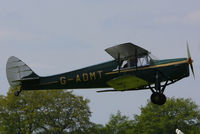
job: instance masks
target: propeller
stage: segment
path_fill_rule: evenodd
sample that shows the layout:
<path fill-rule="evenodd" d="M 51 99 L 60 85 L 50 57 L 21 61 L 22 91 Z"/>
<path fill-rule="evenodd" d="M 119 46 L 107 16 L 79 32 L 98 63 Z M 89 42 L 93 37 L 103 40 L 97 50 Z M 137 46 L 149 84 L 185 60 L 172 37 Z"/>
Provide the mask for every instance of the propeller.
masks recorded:
<path fill-rule="evenodd" d="M 193 64 L 193 60 L 192 60 L 189 48 L 188 41 L 187 44 L 187 49 L 188 59 L 188 63 L 190 66 L 190 67 L 193 74 L 194 79 L 195 77 L 193 65 L 192 62 Z"/>

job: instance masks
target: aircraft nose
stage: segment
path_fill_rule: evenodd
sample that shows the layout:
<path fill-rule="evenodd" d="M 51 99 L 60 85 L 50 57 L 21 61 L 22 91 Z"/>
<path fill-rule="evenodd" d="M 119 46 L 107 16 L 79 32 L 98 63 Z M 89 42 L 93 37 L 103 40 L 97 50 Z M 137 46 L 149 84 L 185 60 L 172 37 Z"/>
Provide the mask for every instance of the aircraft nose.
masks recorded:
<path fill-rule="evenodd" d="M 192 60 L 189 48 L 188 41 L 187 44 L 187 49 L 188 59 L 188 63 L 190 66 L 190 67 L 193 74 L 194 79 L 195 77 L 193 65 L 192 62 L 193 64 L 193 60 Z"/>

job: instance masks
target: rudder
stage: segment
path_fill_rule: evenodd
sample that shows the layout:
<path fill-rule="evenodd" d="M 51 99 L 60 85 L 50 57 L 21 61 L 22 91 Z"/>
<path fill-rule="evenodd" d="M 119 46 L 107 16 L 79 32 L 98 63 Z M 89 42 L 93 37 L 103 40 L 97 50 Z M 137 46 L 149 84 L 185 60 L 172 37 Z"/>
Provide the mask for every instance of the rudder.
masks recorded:
<path fill-rule="evenodd" d="M 32 69 L 28 66 L 22 61 L 16 57 L 12 56 L 8 59 L 6 67 L 6 71 L 7 77 L 9 83 L 11 87 L 16 87 L 21 85 L 22 83 L 22 81 L 32 80 L 37 79 L 39 79 L 39 76 L 31 70 Z"/>

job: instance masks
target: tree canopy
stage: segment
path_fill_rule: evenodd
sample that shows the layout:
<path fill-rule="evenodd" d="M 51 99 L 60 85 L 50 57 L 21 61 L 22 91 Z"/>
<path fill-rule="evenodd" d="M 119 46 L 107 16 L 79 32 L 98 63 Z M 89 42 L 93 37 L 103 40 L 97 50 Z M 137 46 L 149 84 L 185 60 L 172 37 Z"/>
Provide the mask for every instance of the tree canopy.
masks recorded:
<path fill-rule="evenodd" d="M 111 114 L 109 122 L 105 125 L 105 128 L 103 128 L 105 134 L 125 134 L 126 130 L 132 128 L 132 124 L 128 117 L 124 115 L 123 116 L 119 110 L 116 115 L 112 114 Z"/>
<path fill-rule="evenodd" d="M 195 134 L 200 133 L 200 110 L 198 105 L 194 103 L 191 99 L 187 99 L 179 98 L 178 99 L 172 98 L 168 98 L 168 99 L 165 105 L 160 106 L 152 103 L 148 101 L 147 105 L 143 107 L 140 108 L 142 114 L 138 115 L 134 115 L 133 119 L 132 120 L 128 118 L 129 117 L 123 115 L 119 112 L 115 115 L 111 115 L 109 122 L 105 125 L 105 127 L 100 129 L 103 130 L 107 134 L 107 132 L 115 134 L 173 134 L 177 128 L 184 132 L 186 134 Z"/>
<path fill-rule="evenodd" d="M 20 134 L 39 133 L 43 134 L 50 133 L 58 133 L 83 134 L 87 133 L 94 134 L 165 134 L 174 133 L 177 128 L 186 134 L 195 134 L 200 133 L 200 110 L 198 105 L 190 99 L 176 98 L 168 98 L 166 104 L 161 106 L 156 105 L 148 101 L 146 106 L 143 106 L 139 109 L 141 110 L 141 114 L 133 116 L 133 119 L 121 114 L 120 110 L 115 114 L 111 114 L 110 118 L 107 124 L 104 125 L 92 123 L 90 120 L 91 114 L 90 110 L 88 106 L 89 100 L 84 98 L 80 96 L 77 96 L 65 90 L 37 91 L 23 91 L 18 97 L 14 96 L 14 89 L 10 89 L 6 96 L 0 96 L 0 133 L 15 133 Z"/>
<path fill-rule="evenodd" d="M 82 132 L 86 132 L 89 127 L 91 127 L 92 123 L 90 121 L 91 112 L 90 111 L 88 105 L 89 100 L 83 98 L 83 97 L 74 95 L 70 92 L 62 91 L 64 90 L 40 91 L 25 91 L 21 93 L 18 97 L 14 96 L 14 90 L 11 88 L 7 95 L 8 96 L 0 96 L 0 131 L 7 133 L 34 133 L 32 132 L 41 133 L 53 133 Z"/>
<path fill-rule="evenodd" d="M 159 133 L 165 134 L 174 133 L 176 129 L 177 128 L 184 132 L 185 133 L 189 134 L 190 133 L 200 133 L 200 111 L 198 105 L 190 99 L 186 99 L 180 98 L 177 99 L 173 98 L 169 98 L 165 105 L 160 106 L 153 104 L 150 101 L 145 107 L 141 107 L 141 114 L 134 117 L 136 123 L 136 127 L 135 131 L 138 133 L 151 134 L 149 133 L 156 134 L 161 134 Z"/>

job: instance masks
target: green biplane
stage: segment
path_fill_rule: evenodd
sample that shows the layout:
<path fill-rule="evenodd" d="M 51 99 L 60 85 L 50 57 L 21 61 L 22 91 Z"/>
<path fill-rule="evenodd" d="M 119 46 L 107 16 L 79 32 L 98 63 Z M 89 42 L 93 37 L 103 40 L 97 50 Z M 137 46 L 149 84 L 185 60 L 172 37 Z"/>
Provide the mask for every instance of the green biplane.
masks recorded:
<path fill-rule="evenodd" d="M 176 82 L 184 78 L 189 76 L 189 64 L 191 67 L 192 72 L 194 76 L 194 73 L 192 63 L 193 62 L 190 55 L 189 49 L 187 44 L 188 58 L 178 58 L 174 59 L 158 60 L 152 57 L 149 51 L 145 50 L 145 49 L 131 43 L 125 43 L 105 49 L 106 52 L 112 56 L 114 60 L 99 64 L 73 71 L 55 75 L 44 77 L 39 76 L 28 67 L 24 62 L 17 58 L 13 56 L 8 59 L 6 69 L 7 74 L 7 78 L 11 87 L 20 87 L 20 90 L 15 92 L 15 95 L 18 96 L 22 90 L 38 90 L 61 89 L 89 89 L 99 88 L 103 89 L 107 88 L 112 88 L 112 90 L 101 90 L 96 92 L 109 92 L 128 91 L 148 89 L 152 90 L 151 100 L 154 104 L 163 105 L 166 101 L 166 96 L 163 94 L 166 87 L 167 86 Z"/>

